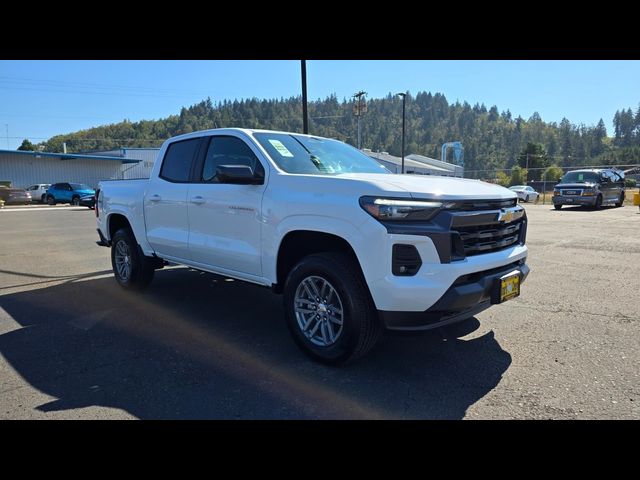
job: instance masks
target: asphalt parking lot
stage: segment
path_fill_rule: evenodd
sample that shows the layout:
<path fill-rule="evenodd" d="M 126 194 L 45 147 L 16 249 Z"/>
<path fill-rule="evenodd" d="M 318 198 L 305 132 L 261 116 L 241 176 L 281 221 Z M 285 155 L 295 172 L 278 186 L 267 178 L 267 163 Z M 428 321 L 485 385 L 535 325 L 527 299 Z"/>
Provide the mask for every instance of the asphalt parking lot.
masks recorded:
<path fill-rule="evenodd" d="M 556 212 L 548 205 L 526 205 L 529 221 L 528 235 L 530 275 L 519 298 L 492 308 L 463 323 L 422 334 L 390 334 L 366 357 L 346 368 L 330 368 L 311 362 L 297 350 L 284 324 L 280 298 L 266 289 L 177 267 L 160 270 L 146 294 L 123 292 L 110 275 L 109 250 L 96 246 L 94 211 L 83 208 L 0 210 L 0 419 L 148 419 L 167 418 L 280 419 L 377 418 L 438 419 L 640 419 L 640 214 L 637 207 L 607 208 L 597 212 L 568 207 Z"/>

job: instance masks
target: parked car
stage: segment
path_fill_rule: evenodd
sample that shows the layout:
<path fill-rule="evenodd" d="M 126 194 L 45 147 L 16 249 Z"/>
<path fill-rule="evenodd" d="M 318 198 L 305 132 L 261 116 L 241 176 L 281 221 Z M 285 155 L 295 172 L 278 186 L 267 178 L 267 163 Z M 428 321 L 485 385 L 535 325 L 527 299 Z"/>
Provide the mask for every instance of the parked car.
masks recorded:
<path fill-rule="evenodd" d="M 86 206 L 91 209 L 94 209 L 95 205 L 95 195 L 88 195 L 80 198 L 79 206 Z"/>
<path fill-rule="evenodd" d="M 561 209 L 563 205 L 577 205 L 590 206 L 597 209 L 606 204 L 612 204 L 618 207 L 622 206 L 625 198 L 624 181 L 624 172 L 616 169 L 585 169 L 567 172 L 554 188 L 553 202 L 555 209 Z"/>
<path fill-rule="evenodd" d="M 52 185 L 50 184 L 35 184 L 26 188 L 26 191 L 30 193 L 32 197 L 32 201 L 39 201 L 42 203 L 46 203 L 46 193 L 47 189 Z"/>
<path fill-rule="evenodd" d="M 56 183 L 47 189 L 47 203 L 50 205 L 54 205 L 58 203 L 68 203 L 79 206 L 81 198 L 86 196 L 95 195 L 95 190 L 87 185 L 78 183 Z"/>
<path fill-rule="evenodd" d="M 26 204 L 30 204 L 32 200 L 31 194 L 26 191 L 26 190 L 18 188 L 13 188 L 0 185 L 0 199 L 2 199 L 6 205 Z"/>
<path fill-rule="evenodd" d="M 391 174 L 371 157 L 344 143 L 330 139 L 294 133 L 229 128 L 196 132 L 172 138 L 164 142 L 149 179 L 101 181 L 97 193 L 96 215 L 100 245 L 110 247 L 115 280 L 125 289 L 140 290 L 149 285 L 156 271 L 168 261 L 271 288 L 276 293 L 284 293 L 285 320 L 296 344 L 310 357 L 329 364 L 343 364 L 361 356 L 375 345 L 383 329 L 425 330 L 464 320 L 493 305 L 517 297 L 528 273 L 526 240 L 526 210 L 517 204 L 517 195 L 506 188 L 474 180 L 449 177 Z"/>
<path fill-rule="evenodd" d="M 517 185 L 515 186 L 509 187 L 509 191 L 510 190 L 516 193 L 520 201 L 529 202 L 531 201 L 536 202 L 540 194 L 534 190 L 531 186 L 521 185 Z"/>

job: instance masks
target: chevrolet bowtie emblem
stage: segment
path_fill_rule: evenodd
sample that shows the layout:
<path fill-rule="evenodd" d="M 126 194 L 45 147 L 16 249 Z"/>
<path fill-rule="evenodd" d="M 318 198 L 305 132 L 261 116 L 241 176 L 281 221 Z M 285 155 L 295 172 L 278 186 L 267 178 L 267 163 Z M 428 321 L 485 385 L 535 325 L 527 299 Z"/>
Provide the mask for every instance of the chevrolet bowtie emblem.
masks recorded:
<path fill-rule="evenodd" d="M 501 210 L 498 217 L 498 221 L 503 223 L 507 223 L 512 221 L 514 218 L 514 212 L 509 210 Z"/>

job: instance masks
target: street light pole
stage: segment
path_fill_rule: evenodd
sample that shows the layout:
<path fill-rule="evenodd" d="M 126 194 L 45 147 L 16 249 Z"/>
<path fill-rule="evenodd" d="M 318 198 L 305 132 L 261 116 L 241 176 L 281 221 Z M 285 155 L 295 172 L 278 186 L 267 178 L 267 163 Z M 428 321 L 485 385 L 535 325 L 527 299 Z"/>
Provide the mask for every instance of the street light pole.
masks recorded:
<path fill-rule="evenodd" d="M 301 60 L 302 99 L 303 107 L 303 134 L 309 134 L 308 124 L 307 101 L 307 91 L 306 68 L 306 60 Z"/>
<path fill-rule="evenodd" d="M 404 174 L 405 172 L 405 107 L 406 93 L 398 93 L 397 95 L 402 97 L 402 147 L 401 152 L 402 150 L 402 156 L 401 173 Z"/>

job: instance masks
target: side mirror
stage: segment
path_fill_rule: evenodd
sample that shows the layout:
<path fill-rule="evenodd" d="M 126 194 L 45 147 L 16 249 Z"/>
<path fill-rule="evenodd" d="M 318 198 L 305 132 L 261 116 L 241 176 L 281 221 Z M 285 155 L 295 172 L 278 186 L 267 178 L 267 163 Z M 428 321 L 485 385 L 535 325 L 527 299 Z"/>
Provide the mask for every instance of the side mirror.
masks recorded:
<path fill-rule="evenodd" d="M 243 165 L 219 165 L 216 170 L 216 175 L 220 183 L 251 185 L 262 184 L 264 179 L 255 175 L 251 167 Z"/>

